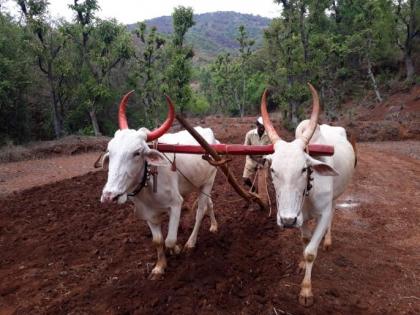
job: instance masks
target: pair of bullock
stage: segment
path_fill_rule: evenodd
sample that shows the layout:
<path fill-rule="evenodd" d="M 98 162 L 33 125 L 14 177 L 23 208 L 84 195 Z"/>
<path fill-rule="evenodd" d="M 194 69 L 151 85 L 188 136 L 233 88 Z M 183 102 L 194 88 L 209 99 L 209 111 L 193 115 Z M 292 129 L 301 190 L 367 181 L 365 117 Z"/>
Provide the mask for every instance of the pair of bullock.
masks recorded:
<path fill-rule="evenodd" d="M 103 157 L 103 162 L 109 159 L 108 178 L 101 197 L 101 202 L 115 202 L 123 203 L 130 197 L 135 206 L 135 213 L 147 222 L 153 236 L 153 242 L 157 249 L 157 262 L 150 275 L 150 279 L 158 279 L 163 275 L 167 264 L 165 253 L 165 248 L 177 254 L 181 251 L 177 243 L 177 234 L 184 196 L 199 189 L 198 204 L 194 228 L 184 247 L 185 251 L 194 248 L 201 222 L 205 214 L 209 215 L 211 220 L 210 231 L 216 232 L 218 228 L 210 195 L 216 174 L 216 168 L 204 161 L 199 155 L 179 154 L 176 158 L 176 170 L 173 154 L 164 154 L 149 147 L 148 143 L 158 138 L 160 143 L 196 145 L 194 138 L 186 131 L 170 134 L 166 133 L 172 124 L 174 117 L 174 106 L 167 96 L 169 111 L 167 118 L 163 125 L 152 132 L 143 127 L 138 130 L 128 128 L 125 111 L 130 92 L 122 98 L 119 109 L 119 129 L 109 143 L 107 152 Z M 309 306 L 313 304 L 313 296 L 311 282 L 311 271 L 321 241 L 324 237 L 324 248 L 331 246 L 331 225 L 336 199 L 343 193 L 353 174 L 355 162 L 355 152 L 348 140 L 344 128 L 317 124 L 320 110 L 318 92 L 309 84 L 313 100 L 313 107 L 311 118 L 300 123 L 296 130 L 296 139 L 289 143 L 280 138 L 272 125 L 266 107 L 266 91 L 262 97 L 261 111 L 265 128 L 274 146 L 274 153 L 265 157 L 270 163 L 271 178 L 276 192 L 277 208 L 277 224 L 281 227 L 300 227 L 304 245 L 303 260 L 299 266 L 306 271 L 299 296 L 300 305 Z M 334 155 L 330 157 L 313 158 L 305 151 L 309 143 L 328 144 L 334 146 Z M 210 144 L 218 143 L 211 129 L 196 127 L 197 132 Z M 162 215 L 169 215 L 169 224 L 167 236 L 164 240 L 161 229 Z M 314 217 L 317 223 L 312 233 L 308 226 L 308 221 Z M 313 179 L 313 188 L 308 190 L 309 179 Z M 158 178 L 158 187 L 152 183 Z M 150 176 L 157 171 L 158 176 Z"/>

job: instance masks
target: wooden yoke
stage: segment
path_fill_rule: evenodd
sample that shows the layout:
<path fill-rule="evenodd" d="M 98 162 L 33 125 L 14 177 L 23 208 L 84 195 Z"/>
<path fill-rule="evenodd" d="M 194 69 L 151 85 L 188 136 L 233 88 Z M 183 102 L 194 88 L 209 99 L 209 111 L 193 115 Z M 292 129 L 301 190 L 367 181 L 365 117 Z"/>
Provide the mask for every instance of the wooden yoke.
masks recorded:
<path fill-rule="evenodd" d="M 176 118 L 179 122 L 194 138 L 214 160 L 216 165 L 217 165 L 227 178 L 228 181 L 239 195 L 247 201 L 256 202 L 262 209 L 269 210 L 268 206 L 256 193 L 249 192 L 241 187 L 238 183 L 236 179 L 227 166 L 219 155 L 207 142 L 182 116 L 176 114 Z"/>

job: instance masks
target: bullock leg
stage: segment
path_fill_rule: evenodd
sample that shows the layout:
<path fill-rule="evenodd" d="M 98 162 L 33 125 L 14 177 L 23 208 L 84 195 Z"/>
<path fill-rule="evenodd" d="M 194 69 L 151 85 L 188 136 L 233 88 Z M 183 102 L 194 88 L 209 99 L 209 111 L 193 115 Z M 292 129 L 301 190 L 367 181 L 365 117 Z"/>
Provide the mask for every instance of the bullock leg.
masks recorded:
<path fill-rule="evenodd" d="M 157 280 L 161 278 L 165 271 L 167 264 L 164 248 L 163 237 L 160 224 L 156 224 L 149 221 L 147 221 L 147 222 L 152 233 L 153 239 L 153 243 L 156 247 L 157 251 L 157 262 L 150 275 L 149 274 L 149 279 L 152 280 Z"/>
<path fill-rule="evenodd" d="M 174 254 L 178 254 L 180 253 L 180 249 L 178 245 L 177 244 L 177 234 L 178 230 L 181 211 L 183 200 L 181 196 L 180 199 L 178 203 L 173 206 L 171 206 L 170 213 L 168 231 L 167 237 L 165 241 L 165 246 L 169 249 L 170 253 Z"/>
<path fill-rule="evenodd" d="M 327 251 L 331 248 L 332 243 L 331 230 L 333 218 L 333 215 L 335 211 L 335 202 L 333 202 L 332 210 L 331 215 L 331 219 L 329 223 L 327 231 L 324 238 L 323 247 L 324 250 Z"/>
<path fill-rule="evenodd" d="M 197 240 L 198 232 L 200 228 L 202 220 L 206 212 L 208 203 L 207 201 L 208 197 L 202 194 L 201 193 L 198 199 L 198 207 L 196 211 L 196 215 L 195 224 L 192 232 L 187 242 L 184 247 L 185 252 L 186 251 L 191 251 L 195 246 Z"/>
<path fill-rule="evenodd" d="M 316 226 L 312 237 L 309 243 L 306 247 L 304 251 L 305 271 L 305 275 L 301 285 L 301 290 L 299 296 L 299 303 L 304 306 L 308 307 L 313 304 L 313 297 L 311 281 L 311 273 L 314 261 L 316 257 L 319 245 L 328 227 L 329 223 L 331 219 L 331 211 L 322 214 L 319 219 Z"/>
<path fill-rule="evenodd" d="M 310 241 L 312 235 L 311 231 L 309 227 L 309 220 L 304 220 L 304 221 L 301 228 L 301 240 L 303 245 L 303 249 L 304 251 L 306 247 Z M 301 271 L 305 270 L 305 262 L 304 258 L 300 261 L 299 266 L 299 270 Z"/>
<path fill-rule="evenodd" d="M 218 231 L 218 224 L 216 220 L 214 210 L 213 203 L 211 199 L 212 198 L 208 198 L 208 205 L 207 212 L 210 218 L 211 222 L 210 228 L 210 232 L 215 233 Z"/>
<path fill-rule="evenodd" d="M 187 242 L 184 247 L 185 250 L 188 251 L 192 250 L 195 247 L 199 230 L 201 225 L 202 220 L 207 210 L 211 220 L 211 224 L 210 231 L 217 231 L 217 222 L 215 219 L 213 209 L 213 204 L 209 196 L 211 192 L 213 181 L 212 183 L 202 187 L 202 192 L 204 192 L 199 195 L 198 200 L 198 208 L 197 208 L 195 224 L 192 232 Z"/>
<path fill-rule="evenodd" d="M 323 245 L 323 249 L 326 251 L 328 251 L 330 249 L 332 242 L 331 235 L 331 231 L 332 219 L 331 219 L 328 226 L 324 239 Z"/>

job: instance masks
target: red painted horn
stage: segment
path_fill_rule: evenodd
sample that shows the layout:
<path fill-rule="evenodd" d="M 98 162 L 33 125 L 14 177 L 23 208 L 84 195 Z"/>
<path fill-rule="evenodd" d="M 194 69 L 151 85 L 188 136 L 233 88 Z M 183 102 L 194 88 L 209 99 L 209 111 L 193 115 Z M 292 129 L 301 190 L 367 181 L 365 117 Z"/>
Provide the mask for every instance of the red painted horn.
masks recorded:
<path fill-rule="evenodd" d="M 152 141 L 158 138 L 168 131 L 172 124 L 175 117 L 175 113 L 174 106 L 170 98 L 165 95 L 169 110 L 167 118 L 163 124 L 158 128 L 152 131 L 147 134 L 147 142 Z M 128 100 L 129 96 L 134 92 L 134 89 L 123 96 L 119 106 L 119 129 L 128 129 L 128 125 L 126 115 L 126 107 Z"/>
<path fill-rule="evenodd" d="M 167 132 L 170 128 L 173 122 L 175 117 L 175 113 L 174 106 L 169 96 L 165 95 L 168 106 L 168 114 L 167 118 L 163 124 L 158 128 L 148 133 L 147 138 L 147 142 L 152 141 L 160 137 Z"/>
<path fill-rule="evenodd" d="M 128 100 L 129 96 L 133 93 L 134 93 L 134 89 L 123 96 L 119 105 L 119 112 L 118 116 L 119 120 L 119 128 L 122 129 L 128 129 L 128 125 L 126 115 L 126 107 Z"/>
<path fill-rule="evenodd" d="M 308 126 L 306 128 L 300 137 L 305 144 L 305 146 L 308 145 L 308 144 L 314 133 L 316 129 L 318 122 L 320 111 L 319 97 L 316 89 L 308 82 L 309 83 L 307 83 L 311 92 L 313 100 L 313 107 L 312 112 Z"/>
<path fill-rule="evenodd" d="M 267 89 L 265 89 L 265 90 L 262 97 L 261 104 L 261 113 L 265 129 L 272 143 L 274 144 L 279 140 L 281 139 L 274 128 L 268 114 L 266 101 L 267 95 Z"/>

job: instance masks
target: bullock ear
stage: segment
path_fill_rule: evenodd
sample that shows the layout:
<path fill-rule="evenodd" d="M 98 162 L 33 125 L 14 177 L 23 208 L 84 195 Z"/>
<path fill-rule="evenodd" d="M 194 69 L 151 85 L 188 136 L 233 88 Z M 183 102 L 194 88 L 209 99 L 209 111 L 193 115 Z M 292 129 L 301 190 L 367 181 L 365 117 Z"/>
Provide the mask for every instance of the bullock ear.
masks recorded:
<path fill-rule="evenodd" d="M 109 161 L 109 154 L 110 153 L 106 152 L 100 155 L 94 164 L 94 167 L 97 168 L 101 168 L 105 169 L 106 168 Z"/>
<path fill-rule="evenodd" d="M 323 176 L 337 176 L 339 175 L 337 171 L 334 168 L 327 164 L 321 161 L 314 159 L 309 156 L 307 156 L 307 164 L 315 171 L 320 175 Z"/>
<path fill-rule="evenodd" d="M 156 150 L 152 149 L 148 150 L 144 153 L 144 156 L 146 160 L 150 165 L 159 166 L 164 166 L 169 164 L 168 160 L 163 155 L 163 154 Z"/>

